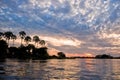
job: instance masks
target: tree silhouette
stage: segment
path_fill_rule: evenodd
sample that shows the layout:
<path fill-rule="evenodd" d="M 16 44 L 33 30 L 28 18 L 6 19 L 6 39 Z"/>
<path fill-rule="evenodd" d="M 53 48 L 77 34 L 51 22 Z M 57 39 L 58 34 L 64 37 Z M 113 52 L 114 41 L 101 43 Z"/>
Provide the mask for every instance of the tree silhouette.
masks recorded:
<path fill-rule="evenodd" d="M 47 51 L 47 47 L 41 47 L 43 48 L 38 48 L 34 49 L 32 56 L 33 59 L 48 59 L 49 57 L 49 55 Z"/>
<path fill-rule="evenodd" d="M 62 52 L 58 52 L 57 54 L 59 59 L 63 59 L 66 58 L 66 55 Z"/>
<path fill-rule="evenodd" d="M 0 32 L 0 61 L 3 60 L 5 60 L 5 58 L 10 58 L 25 59 L 51 59 L 49 58 L 54 59 L 52 58 L 59 59 L 65 59 L 66 57 L 66 55 L 62 52 L 58 52 L 58 56 L 49 56 L 48 52 L 47 51 L 48 48 L 44 45 L 46 44 L 45 40 L 40 40 L 39 36 L 33 36 L 33 40 L 35 43 L 35 45 L 31 44 L 28 43 L 31 42 L 31 38 L 30 36 L 26 36 L 26 33 L 24 31 L 20 31 L 19 34 L 19 35 L 21 39 L 21 45 L 19 47 L 15 47 L 14 44 L 14 43 L 17 38 L 18 37 L 11 32 L 12 31 L 8 31 L 6 32 Z M 8 48 L 9 42 L 10 39 L 14 40 L 13 41 L 13 46 L 9 47 Z M 22 43 L 23 39 L 26 43 L 26 45 L 23 45 Z M 40 47 L 39 49 L 38 44 L 42 46 Z M 105 56 L 104 54 L 103 58 Z M 5 39 L 7 40 L 4 40 Z M 35 47 L 36 46 L 38 47 Z"/>
<path fill-rule="evenodd" d="M 18 48 L 16 47 L 9 47 L 8 49 L 7 58 L 16 58 L 18 53 L 20 52 Z"/>
<path fill-rule="evenodd" d="M 6 53 L 7 53 L 8 46 L 6 42 L 7 41 L 1 40 L 0 41 L 0 60 L 3 59 L 7 58 L 6 57 Z"/>
<path fill-rule="evenodd" d="M 33 40 L 35 43 L 35 47 L 37 45 L 38 48 L 38 43 L 40 40 L 38 36 L 33 36 Z"/>
<path fill-rule="evenodd" d="M 42 46 L 43 48 L 45 45 L 45 40 L 40 40 L 40 42 L 39 42 Z"/>
<path fill-rule="evenodd" d="M 22 45 L 19 47 L 19 53 L 17 54 L 17 58 L 20 59 L 30 59 L 30 53 L 28 53 L 27 48 L 26 46 Z"/>
<path fill-rule="evenodd" d="M 1 32 L 0 33 L 0 40 L 1 40 L 4 34 Z"/>
<path fill-rule="evenodd" d="M 30 36 L 26 36 L 24 40 L 28 46 L 29 41 L 30 43 L 31 41 L 31 37 Z"/>
<path fill-rule="evenodd" d="M 32 44 L 28 44 L 28 46 L 26 46 L 26 48 L 28 52 L 28 53 L 32 54 L 34 49 L 35 49 L 35 46 Z"/>
<path fill-rule="evenodd" d="M 11 37 L 11 38 L 13 41 L 13 45 L 14 47 L 14 43 L 17 38 L 17 36 L 13 34 Z"/>
<path fill-rule="evenodd" d="M 9 46 L 9 41 L 11 38 L 13 34 L 11 31 L 8 31 L 4 33 L 4 36 Z"/>
<path fill-rule="evenodd" d="M 21 39 L 21 44 L 22 46 L 22 42 L 26 35 L 27 34 L 23 31 L 21 31 L 20 30 L 19 35 Z"/>
<path fill-rule="evenodd" d="M 113 58 L 113 56 L 105 54 L 101 54 L 103 55 L 96 55 L 95 58 L 104 59 L 109 59 Z"/>

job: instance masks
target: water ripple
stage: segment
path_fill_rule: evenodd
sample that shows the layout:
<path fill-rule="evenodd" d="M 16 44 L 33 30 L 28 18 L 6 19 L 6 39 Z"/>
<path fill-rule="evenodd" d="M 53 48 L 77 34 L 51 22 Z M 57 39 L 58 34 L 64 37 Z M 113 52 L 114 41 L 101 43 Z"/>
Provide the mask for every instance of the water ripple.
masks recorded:
<path fill-rule="evenodd" d="M 7 62 L 1 62 L 0 65 L 0 80 L 120 80 L 120 64 L 120 60 L 116 59 L 108 60 L 110 59 L 105 60 L 99 59 L 72 59 L 58 60 L 60 59 L 42 60 L 25 61 L 15 60 L 9 60 L 9 59 L 5 61 Z"/>

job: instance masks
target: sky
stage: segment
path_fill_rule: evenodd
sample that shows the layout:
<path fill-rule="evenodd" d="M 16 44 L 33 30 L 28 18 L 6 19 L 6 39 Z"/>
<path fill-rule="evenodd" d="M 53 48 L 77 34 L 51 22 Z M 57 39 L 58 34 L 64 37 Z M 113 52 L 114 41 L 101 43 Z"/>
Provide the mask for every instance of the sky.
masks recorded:
<path fill-rule="evenodd" d="M 73 55 L 81 55 L 88 54 L 88 53 L 93 55 L 102 54 L 107 53 L 105 54 L 110 54 L 114 56 L 119 56 L 120 54 L 120 0 L 0 0 L 0 31 L 11 31 L 18 35 L 19 31 L 24 31 L 29 35 L 33 36 L 34 35 L 39 35 L 41 39 L 44 39 L 47 43 L 48 46 L 52 52 L 53 53 L 57 51 L 61 51 L 68 54 Z"/>

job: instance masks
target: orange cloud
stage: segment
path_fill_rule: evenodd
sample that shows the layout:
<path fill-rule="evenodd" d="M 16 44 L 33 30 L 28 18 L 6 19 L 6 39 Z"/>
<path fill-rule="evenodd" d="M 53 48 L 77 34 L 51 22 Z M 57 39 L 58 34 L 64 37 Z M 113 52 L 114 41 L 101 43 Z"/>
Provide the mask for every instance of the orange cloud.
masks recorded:
<path fill-rule="evenodd" d="M 81 57 L 93 57 L 95 56 L 91 53 L 66 53 L 66 56 L 69 57 L 78 57 L 76 56 Z"/>
<path fill-rule="evenodd" d="M 58 55 L 56 54 L 60 51 L 53 48 L 48 48 L 48 51 L 49 55 Z"/>

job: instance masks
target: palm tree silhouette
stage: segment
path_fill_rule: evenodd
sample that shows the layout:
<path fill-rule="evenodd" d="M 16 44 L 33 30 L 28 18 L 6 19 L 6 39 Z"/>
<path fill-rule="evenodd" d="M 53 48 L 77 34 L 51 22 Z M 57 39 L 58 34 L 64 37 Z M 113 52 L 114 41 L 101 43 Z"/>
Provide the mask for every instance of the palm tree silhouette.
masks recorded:
<path fill-rule="evenodd" d="M 13 34 L 11 31 L 8 31 L 4 33 L 4 36 L 9 46 L 9 41 L 11 38 Z"/>
<path fill-rule="evenodd" d="M 21 44 L 22 46 L 22 42 L 26 35 L 27 34 L 23 31 L 21 31 L 20 30 L 19 35 L 21 39 Z"/>
<path fill-rule="evenodd" d="M 41 46 L 44 47 L 46 42 L 44 41 L 46 40 L 40 40 L 39 44 L 43 45 Z"/>
<path fill-rule="evenodd" d="M 14 43 L 17 38 L 17 36 L 13 34 L 11 37 L 11 38 L 13 41 L 13 45 L 14 47 Z"/>
<path fill-rule="evenodd" d="M 41 39 L 37 36 L 33 36 L 33 40 L 35 43 L 35 47 L 37 45 L 38 48 L 38 43 L 40 40 Z"/>
<path fill-rule="evenodd" d="M 31 41 L 31 37 L 30 36 L 26 36 L 24 40 L 28 46 L 29 41 L 30 43 Z"/>
<path fill-rule="evenodd" d="M 32 44 L 28 44 L 27 47 L 26 47 L 29 53 L 32 54 L 32 53 L 35 48 L 36 47 Z"/>

